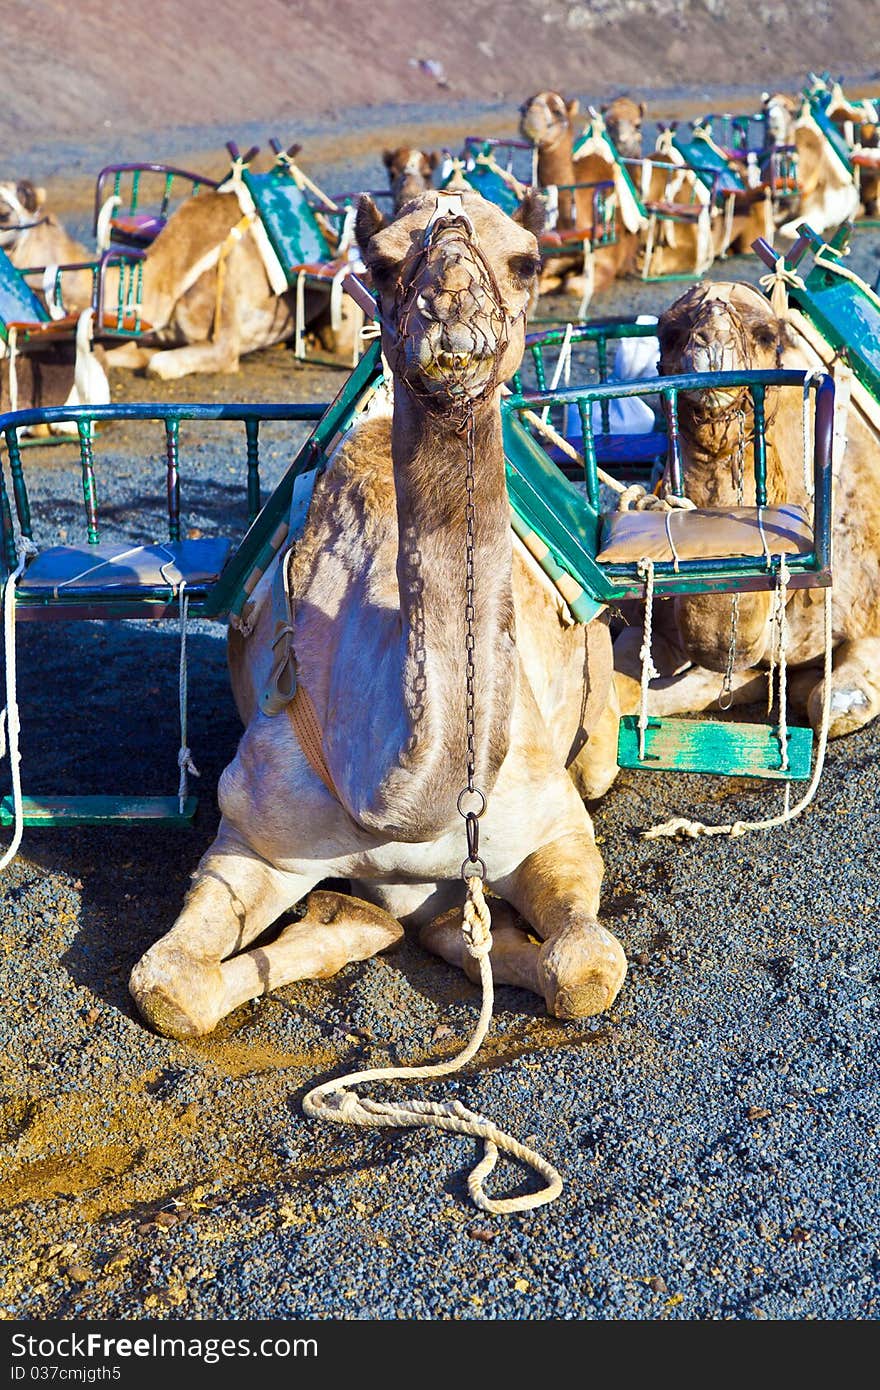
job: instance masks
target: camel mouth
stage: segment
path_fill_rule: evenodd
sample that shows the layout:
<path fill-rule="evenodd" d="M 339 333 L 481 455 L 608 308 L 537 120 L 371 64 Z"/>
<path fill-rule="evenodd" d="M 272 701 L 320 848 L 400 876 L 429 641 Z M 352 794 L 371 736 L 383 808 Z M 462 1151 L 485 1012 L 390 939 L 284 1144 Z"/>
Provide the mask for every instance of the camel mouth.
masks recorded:
<path fill-rule="evenodd" d="M 424 339 L 420 348 L 411 347 L 406 353 L 405 376 L 409 384 L 436 398 L 444 396 L 457 400 L 477 398 L 483 394 L 494 377 L 495 367 L 494 355 L 474 352 L 438 350 L 432 348 Z"/>

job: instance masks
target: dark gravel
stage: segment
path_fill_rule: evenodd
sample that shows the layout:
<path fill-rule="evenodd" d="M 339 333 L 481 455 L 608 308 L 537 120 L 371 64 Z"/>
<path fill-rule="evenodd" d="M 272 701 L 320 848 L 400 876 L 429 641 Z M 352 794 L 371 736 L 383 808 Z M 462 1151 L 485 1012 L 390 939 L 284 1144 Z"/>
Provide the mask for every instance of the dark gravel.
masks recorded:
<path fill-rule="evenodd" d="M 476 1020 L 477 991 L 459 974 L 408 943 L 392 955 L 348 968 L 332 981 L 293 986 L 239 1011 L 204 1042 L 185 1045 L 153 1036 L 135 1016 L 125 988 L 131 965 L 176 916 L 188 878 L 216 828 L 215 785 L 240 733 L 228 691 L 221 627 L 197 623 L 190 638 L 191 744 L 201 772 L 199 814 L 193 830 L 31 831 L 0 887 L 0 1210 L 0 1317 L 458 1318 L 869 1318 L 878 1316 L 877 945 L 878 732 L 875 726 L 833 746 L 814 808 L 787 830 L 686 845 L 639 840 L 638 830 L 676 810 L 717 818 L 767 813 L 779 795 L 744 783 L 624 772 L 595 815 L 607 868 L 602 917 L 624 942 L 632 965 L 621 996 L 609 1016 L 568 1025 L 550 1021 L 531 995 L 501 988 L 491 1038 L 473 1066 L 443 1088 L 523 1137 L 531 1134 L 566 1177 L 562 1198 L 524 1217 L 490 1219 L 469 1205 L 465 1184 L 476 1146 L 430 1133 L 364 1133 L 321 1128 L 303 1119 L 299 1102 L 313 1080 L 349 1069 L 454 1051 Z M 176 635 L 173 624 L 19 626 L 25 790 L 172 791 L 176 784 Z M 138 520 L 163 508 L 161 442 L 115 426 L 101 440 L 100 493 L 111 534 L 136 535 Z M 184 439 L 184 507 L 190 526 L 241 525 L 240 466 L 219 426 Z M 322 399 L 340 384 L 339 373 L 297 367 L 286 350 L 250 357 L 237 378 L 193 378 L 172 388 L 187 399 Z M 79 485 L 72 451 L 33 449 L 26 464 L 44 543 L 72 527 Z M 657 309 L 677 291 L 629 282 L 593 306 L 596 314 Z M 874 277 L 880 238 L 860 232 L 851 264 Z M 119 377 L 119 399 L 154 398 L 158 390 L 143 379 Z M 294 444 L 293 431 L 279 440 L 268 473 L 281 469 Z M 715 274 L 754 278 L 759 268 L 739 258 Z M 521 1178 L 501 1165 L 494 1191 Z"/>

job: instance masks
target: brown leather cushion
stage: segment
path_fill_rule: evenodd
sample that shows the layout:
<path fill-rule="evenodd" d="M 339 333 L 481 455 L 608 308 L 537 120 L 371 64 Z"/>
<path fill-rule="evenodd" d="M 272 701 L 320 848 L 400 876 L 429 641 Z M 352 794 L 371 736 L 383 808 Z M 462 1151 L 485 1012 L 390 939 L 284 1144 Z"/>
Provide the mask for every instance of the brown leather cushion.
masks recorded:
<path fill-rule="evenodd" d="M 723 559 L 729 557 L 761 557 L 765 555 L 758 508 L 743 507 L 720 510 L 627 511 L 608 514 L 604 517 L 598 563 L 635 563 L 642 558 L 657 562 L 696 559 Z M 793 503 L 778 507 L 765 507 L 759 512 L 770 554 L 808 554 L 813 548 L 812 529 L 805 510 Z M 670 544 L 670 532 L 675 552 Z"/>
<path fill-rule="evenodd" d="M 696 223 L 699 219 L 702 211 L 702 204 L 682 204 L 660 201 L 646 203 L 647 210 L 651 213 L 655 213 L 661 217 Z"/>

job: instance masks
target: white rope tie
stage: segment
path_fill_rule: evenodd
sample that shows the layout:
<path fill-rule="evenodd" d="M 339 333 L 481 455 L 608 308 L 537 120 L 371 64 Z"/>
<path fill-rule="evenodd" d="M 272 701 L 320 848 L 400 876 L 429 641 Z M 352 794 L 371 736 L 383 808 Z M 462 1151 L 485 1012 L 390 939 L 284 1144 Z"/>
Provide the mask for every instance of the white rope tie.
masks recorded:
<path fill-rule="evenodd" d="M 553 1201 L 562 1190 L 562 1178 L 556 1169 L 534 1150 L 497 1128 L 492 1122 L 457 1101 L 441 1102 L 414 1100 L 393 1104 L 355 1095 L 350 1087 L 373 1081 L 439 1078 L 460 1070 L 476 1054 L 489 1029 L 493 1009 L 494 993 L 489 953 L 491 949 L 491 918 L 479 877 L 468 877 L 462 927 L 467 951 L 479 963 L 482 991 L 481 1011 L 474 1032 L 462 1051 L 450 1060 L 424 1066 L 376 1068 L 357 1071 L 314 1087 L 303 1099 L 305 1115 L 328 1122 L 374 1128 L 427 1126 L 447 1132 L 483 1139 L 484 1155 L 468 1177 L 468 1191 L 474 1203 L 481 1209 L 499 1216 L 529 1210 Z M 530 1167 L 545 1180 L 546 1185 L 541 1191 L 510 1198 L 494 1199 L 486 1195 L 483 1185 L 495 1166 L 500 1152 Z"/>
<path fill-rule="evenodd" d="M 190 749 L 187 745 L 188 670 L 187 661 L 187 626 L 189 599 L 185 592 L 186 582 L 183 578 L 178 588 L 180 621 L 179 694 L 180 745 L 178 756 L 179 779 L 178 792 L 179 812 L 183 815 L 187 796 L 188 784 L 187 780 L 188 774 L 199 777 L 200 773 L 193 761 Z"/>
<path fill-rule="evenodd" d="M 709 825 L 683 817 L 675 817 L 663 824 L 654 826 L 642 834 L 645 839 L 670 838 L 682 835 L 695 839 L 705 835 L 728 835 L 736 838 L 751 830 L 776 828 L 799 816 L 811 803 L 818 787 L 824 765 L 830 719 L 833 636 L 832 589 L 827 587 L 824 596 L 824 636 L 825 646 L 823 672 L 823 701 L 817 753 L 811 780 L 803 797 L 792 807 L 790 803 L 790 787 L 786 787 L 784 810 L 778 816 L 756 821 L 738 821 L 722 825 Z"/>
<path fill-rule="evenodd" d="M 811 429 L 812 413 L 810 407 L 810 395 L 811 383 L 821 380 L 823 372 L 817 370 L 805 372 L 803 390 L 802 416 L 803 454 L 803 478 L 805 491 L 808 499 L 812 499 L 814 495 L 814 482 L 810 444 L 811 444 Z"/>
<path fill-rule="evenodd" d="M 14 325 L 8 329 L 7 338 L 7 347 L 9 363 L 9 384 L 10 412 L 16 412 L 18 408 L 17 353 L 17 330 Z"/>
<path fill-rule="evenodd" d="M 638 723 L 639 736 L 638 741 L 638 754 L 640 762 L 645 760 L 645 732 L 648 726 L 648 697 L 650 680 L 660 675 L 652 660 L 652 626 L 654 583 L 654 562 L 649 559 L 643 559 L 638 562 L 638 573 L 645 579 L 645 592 L 643 642 L 640 652 L 641 663 L 640 700 Z"/>
<path fill-rule="evenodd" d="M 20 719 L 17 699 L 15 625 L 16 583 L 25 570 L 29 557 L 37 554 L 37 548 L 29 538 L 20 535 L 15 545 L 19 562 L 6 581 L 3 597 L 3 618 L 6 685 L 6 704 L 0 715 L 0 760 L 8 751 L 11 774 L 14 821 L 12 840 L 0 858 L 0 871 L 4 870 L 17 854 L 23 835 L 24 821 L 20 769 Z"/>
<path fill-rule="evenodd" d="M 759 285 L 770 297 L 771 309 L 779 320 L 786 321 L 788 314 L 788 286 L 801 290 L 805 290 L 805 283 L 801 276 L 786 267 L 784 255 L 780 255 L 776 261 L 773 271 L 759 278 Z"/>
<path fill-rule="evenodd" d="M 570 364 L 572 345 L 572 337 L 575 325 L 570 321 L 566 326 L 563 341 L 560 348 L 559 356 L 556 362 L 549 387 L 549 393 L 555 392 L 565 371 L 566 385 L 570 376 Z M 551 408 L 548 404 L 543 410 L 541 416 L 542 423 L 546 425 L 549 418 Z"/>

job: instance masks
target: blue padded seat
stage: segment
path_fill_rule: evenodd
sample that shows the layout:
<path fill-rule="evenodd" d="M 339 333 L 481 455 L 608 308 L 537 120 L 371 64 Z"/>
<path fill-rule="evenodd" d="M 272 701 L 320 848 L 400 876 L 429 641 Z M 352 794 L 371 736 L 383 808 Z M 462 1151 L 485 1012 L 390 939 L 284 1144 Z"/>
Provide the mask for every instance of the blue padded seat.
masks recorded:
<path fill-rule="evenodd" d="M 114 598 L 135 597 L 144 590 L 167 588 L 171 595 L 185 579 L 187 591 L 193 594 L 205 592 L 218 578 L 232 550 L 232 540 L 225 537 L 205 537 L 143 545 L 131 545 L 124 542 L 83 543 L 52 547 L 40 553 L 31 563 L 17 585 L 19 591 L 89 595 L 111 592 Z"/>

